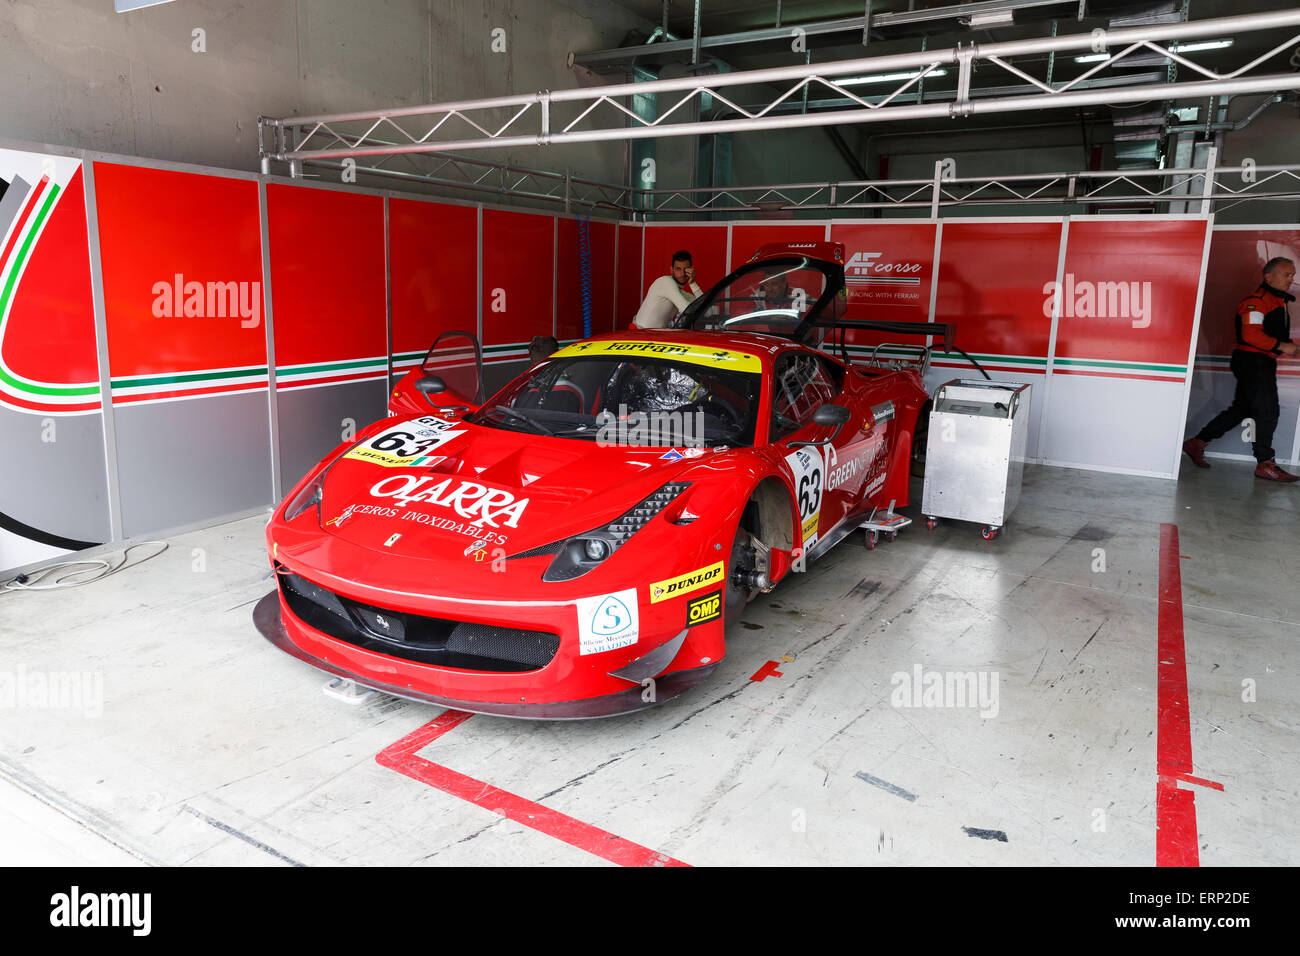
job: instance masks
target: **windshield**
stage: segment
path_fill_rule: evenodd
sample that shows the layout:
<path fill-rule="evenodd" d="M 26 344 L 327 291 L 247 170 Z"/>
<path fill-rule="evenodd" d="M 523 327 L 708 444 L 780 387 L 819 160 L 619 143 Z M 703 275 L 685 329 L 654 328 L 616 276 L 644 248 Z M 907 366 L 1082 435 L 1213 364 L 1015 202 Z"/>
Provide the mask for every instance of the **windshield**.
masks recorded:
<path fill-rule="evenodd" d="M 686 447 L 745 446 L 753 444 L 760 387 L 760 373 L 642 355 L 595 354 L 556 358 L 514 382 L 466 419 L 478 425 L 635 447 Z"/>
<path fill-rule="evenodd" d="M 726 282 L 705 293 L 705 301 L 694 307 L 691 321 L 683 324 L 695 329 L 719 329 L 749 331 L 791 336 L 809 316 L 826 291 L 826 275 L 816 264 L 804 259 L 783 259 L 745 265 Z"/>

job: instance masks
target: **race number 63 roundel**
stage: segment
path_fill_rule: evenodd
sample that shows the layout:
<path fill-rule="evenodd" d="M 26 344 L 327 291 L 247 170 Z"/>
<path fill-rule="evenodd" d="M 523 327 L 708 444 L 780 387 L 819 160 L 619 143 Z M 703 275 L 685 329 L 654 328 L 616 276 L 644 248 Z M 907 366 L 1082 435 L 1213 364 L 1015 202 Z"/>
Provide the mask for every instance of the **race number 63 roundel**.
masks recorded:
<path fill-rule="evenodd" d="M 824 462 L 819 448 L 812 446 L 796 450 L 785 458 L 791 470 L 798 504 L 803 541 L 802 545 L 805 554 L 817 542 L 820 508 L 824 487 Z"/>
<path fill-rule="evenodd" d="M 432 450 L 463 434 L 463 430 L 452 429 L 453 423 L 431 416 L 425 416 L 389 429 L 350 450 L 345 457 L 362 460 L 388 467 L 406 467 L 424 463 Z"/>

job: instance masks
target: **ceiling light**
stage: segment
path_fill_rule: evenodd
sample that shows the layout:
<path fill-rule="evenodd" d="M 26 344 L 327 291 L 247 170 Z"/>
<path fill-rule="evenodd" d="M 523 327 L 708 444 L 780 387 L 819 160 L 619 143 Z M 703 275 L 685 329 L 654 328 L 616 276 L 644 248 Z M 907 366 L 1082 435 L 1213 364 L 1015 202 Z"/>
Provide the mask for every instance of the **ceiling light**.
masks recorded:
<path fill-rule="evenodd" d="M 969 17 L 967 24 L 971 29 L 985 29 L 993 27 L 1013 25 L 1014 21 L 1013 10 L 996 10 L 977 13 Z"/>
<path fill-rule="evenodd" d="M 1230 38 L 1221 40 L 1203 41 L 1180 44 L 1173 44 L 1169 49 L 1175 53 L 1185 53 L 1224 48 L 1232 46 L 1234 41 Z M 1098 53 L 1075 57 L 1074 61 L 1080 64 L 1104 61 L 1111 59 L 1111 53 Z"/>

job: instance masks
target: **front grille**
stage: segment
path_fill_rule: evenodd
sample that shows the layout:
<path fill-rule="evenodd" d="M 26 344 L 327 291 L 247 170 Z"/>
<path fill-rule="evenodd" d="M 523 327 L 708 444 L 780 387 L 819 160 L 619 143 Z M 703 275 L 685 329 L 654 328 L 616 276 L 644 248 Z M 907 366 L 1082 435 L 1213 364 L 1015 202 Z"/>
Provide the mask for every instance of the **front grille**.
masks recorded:
<path fill-rule="evenodd" d="M 418 663 L 457 669 L 502 672 L 519 672 L 539 669 L 547 665 L 559 650 L 560 638 L 553 633 L 429 617 L 370 605 L 339 595 L 277 566 L 281 594 L 292 613 L 306 624 L 334 638 L 377 653 Z"/>

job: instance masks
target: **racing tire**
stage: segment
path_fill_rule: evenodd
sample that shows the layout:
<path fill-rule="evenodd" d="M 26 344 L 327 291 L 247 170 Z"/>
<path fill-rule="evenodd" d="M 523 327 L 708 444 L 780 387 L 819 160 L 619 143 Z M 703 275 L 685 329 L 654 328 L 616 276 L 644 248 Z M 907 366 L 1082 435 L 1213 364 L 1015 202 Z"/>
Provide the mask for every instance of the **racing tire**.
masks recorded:
<path fill-rule="evenodd" d="M 913 432 L 909 471 L 911 476 L 923 478 L 925 474 L 928 443 L 929 417 L 931 407 L 928 401 L 922 408 L 918 416 Z"/>
<path fill-rule="evenodd" d="M 737 530 L 727 565 L 728 573 L 724 593 L 724 608 L 723 619 L 724 627 L 730 629 L 739 619 L 751 597 L 750 590 L 735 580 L 737 569 L 752 569 L 753 553 L 749 545 L 749 532 L 741 525 Z"/>

